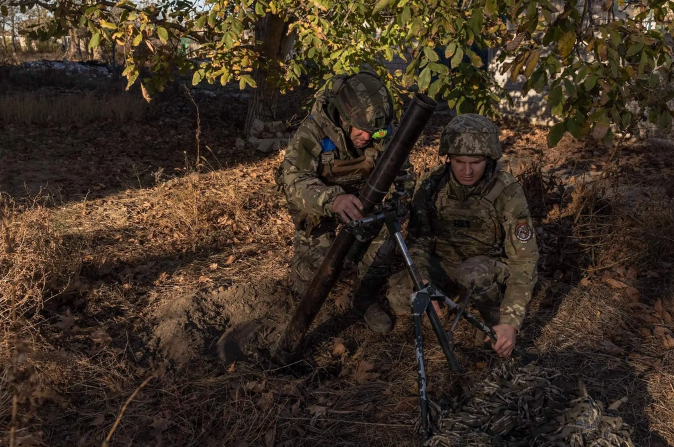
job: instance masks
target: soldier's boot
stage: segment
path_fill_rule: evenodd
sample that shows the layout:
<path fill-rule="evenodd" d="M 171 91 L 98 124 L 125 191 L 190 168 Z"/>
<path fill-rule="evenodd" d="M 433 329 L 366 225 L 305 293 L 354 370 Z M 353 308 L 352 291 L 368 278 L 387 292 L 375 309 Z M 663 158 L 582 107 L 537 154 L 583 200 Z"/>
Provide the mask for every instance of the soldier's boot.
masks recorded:
<path fill-rule="evenodd" d="M 377 293 L 386 281 L 384 277 L 383 281 L 362 281 L 358 280 L 355 285 L 351 305 L 352 310 L 358 315 L 362 317 L 370 330 L 377 333 L 385 334 L 391 331 L 393 327 L 393 321 L 389 315 L 382 309 L 377 300 Z"/>

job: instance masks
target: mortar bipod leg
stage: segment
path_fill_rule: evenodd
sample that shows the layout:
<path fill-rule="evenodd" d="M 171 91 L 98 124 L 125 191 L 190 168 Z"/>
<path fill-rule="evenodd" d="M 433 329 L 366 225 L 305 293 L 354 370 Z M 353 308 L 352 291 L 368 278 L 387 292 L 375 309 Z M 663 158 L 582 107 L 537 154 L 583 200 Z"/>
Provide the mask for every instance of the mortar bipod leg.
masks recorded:
<path fill-rule="evenodd" d="M 420 402 L 422 438 L 424 441 L 430 437 L 429 424 L 429 405 L 426 386 L 426 378 L 423 348 L 422 319 L 424 311 L 428 307 L 430 300 L 430 296 L 425 293 L 415 293 L 411 294 L 411 303 L 415 334 L 415 349 L 418 373 L 418 386 Z"/>
<path fill-rule="evenodd" d="M 461 368 L 454 354 L 453 341 L 451 342 L 445 332 L 441 322 L 430 300 L 426 310 L 433 329 L 444 354 L 449 364 L 450 368 L 453 372 L 460 372 Z"/>

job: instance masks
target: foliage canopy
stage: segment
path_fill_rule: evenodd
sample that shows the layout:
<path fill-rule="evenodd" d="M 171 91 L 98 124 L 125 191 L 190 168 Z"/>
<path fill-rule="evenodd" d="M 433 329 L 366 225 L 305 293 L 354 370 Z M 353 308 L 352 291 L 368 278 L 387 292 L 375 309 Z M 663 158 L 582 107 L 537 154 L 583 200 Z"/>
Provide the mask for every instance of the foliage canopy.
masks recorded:
<path fill-rule="evenodd" d="M 281 92 L 298 85 L 303 74 L 329 76 L 370 66 L 382 75 L 394 91 L 412 87 L 443 98 L 460 113 L 475 112 L 494 116 L 498 102 L 506 96 L 493 71 L 486 70 L 478 53 L 489 48 L 499 49 L 500 71 L 514 81 L 524 80 L 524 91 L 547 92 L 548 107 L 561 120 L 550 131 L 548 144 L 553 147 L 568 130 L 576 139 L 590 134 L 611 143 L 614 130 L 631 131 L 639 120 L 646 119 L 666 129 L 672 126 L 672 109 L 666 104 L 674 98 L 671 36 L 674 13 L 674 1 L 646 0 L 629 3 L 624 0 L 441 0 L 359 0 L 346 2 L 331 0 L 171 0 L 151 4 L 105 0 L 65 1 L 51 0 L 1 0 L 3 13 L 8 4 L 29 8 L 38 4 L 52 11 L 54 20 L 32 32 L 35 38 L 61 36 L 74 27 L 87 27 L 91 33 L 91 47 L 114 41 L 127 49 L 125 75 L 130 86 L 140 80 L 144 96 L 163 89 L 178 70 L 193 73 L 193 84 L 237 81 L 241 88 L 258 84 L 253 73 L 261 69 Z M 264 52 L 260 29 L 270 15 L 283 21 L 285 37 L 291 40 L 289 51 Z M 409 63 L 405 72 L 389 73 L 383 63 L 399 56 Z M 195 43 L 186 51 L 175 50 L 186 39 Z"/>

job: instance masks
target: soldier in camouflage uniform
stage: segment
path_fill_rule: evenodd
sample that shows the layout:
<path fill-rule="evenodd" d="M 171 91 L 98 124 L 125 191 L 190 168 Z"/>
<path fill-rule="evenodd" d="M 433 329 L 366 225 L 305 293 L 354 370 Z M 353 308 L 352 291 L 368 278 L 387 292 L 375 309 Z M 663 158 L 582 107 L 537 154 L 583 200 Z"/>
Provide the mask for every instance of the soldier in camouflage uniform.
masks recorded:
<path fill-rule="evenodd" d="M 294 238 L 294 256 L 291 263 L 293 290 L 300 294 L 305 290 L 324 258 L 335 237 L 340 218 L 344 222 L 361 218 L 362 204 L 356 195 L 370 175 L 384 147 L 385 137 L 391 134 L 391 124 L 394 114 L 392 98 L 381 80 L 374 73 L 362 72 L 351 76 L 337 76 L 318 94 L 310 115 L 301 125 L 290 142 L 282 166 L 282 183 L 296 231 Z M 391 318 L 381 309 L 376 299 L 377 292 L 386 282 L 390 273 L 391 258 L 395 252 L 395 244 L 384 228 L 371 243 L 358 266 L 358 278 L 355 283 L 351 306 L 359 314 L 363 316 L 371 330 L 382 333 L 389 332 L 393 325 Z M 415 182 L 410 182 L 404 186 L 412 193 Z M 409 162 L 406 167 L 411 172 Z"/>
<path fill-rule="evenodd" d="M 408 240 L 410 253 L 425 279 L 431 281 L 447 294 L 457 292 L 459 287 L 473 288 L 472 302 L 486 322 L 496 330 L 498 341 L 494 348 L 500 356 L 509 356 L 515 344 L 515 336 L 521 325 L 537 278 L 537 263 L 539 256 L 535 235 L 524 192 L 512 175 L 499 169 L 497 163 L 502 154 L 496 125 L 485 117 L 473 113 L 455 117 L 442 132 L 439 154 L 448 156 L 448 162 L 426 174 L 419 182 L 412 203 L 413 212 Z M 396 314 L 409 314 L 413 283 L 405 270 L 391 277 L 388 298 Z"/>

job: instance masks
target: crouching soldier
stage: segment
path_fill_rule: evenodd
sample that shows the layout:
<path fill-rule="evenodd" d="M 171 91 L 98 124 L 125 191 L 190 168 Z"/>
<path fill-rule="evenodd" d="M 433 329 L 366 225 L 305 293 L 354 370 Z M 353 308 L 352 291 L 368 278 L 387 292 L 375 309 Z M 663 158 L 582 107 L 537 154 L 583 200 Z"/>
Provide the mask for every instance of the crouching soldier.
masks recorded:
<path fill-rule="evenodd" d="M 310 115 L 301 125 L 289 143 L 282 166 L 282 183 L 296 231 L 294 238 L 294 256 L 291 262 L 292 287 L 297 294 L 303 293 L 321 264 L 335 237 L 339 223 L 362 218 L 361 211 L 363 206 L 357 196 L 359 190 L 368 179 L 384 147 L 383 141 L 391 133 L 391 123 L 394 116 L 393 102 L 390 93 L 378 76 L 370 72 L 362 72 L 351 76 L 337 76 L 318 94 Z M 381 333 L 389 332 L 393 325 L 390 316 L 383 311 L 376 300 L 377 292 L 389 280 L 392 257 L 395 252 L 395 244 L 384 229 L 370 244 L 358 266 L 358 277 L 355 283 L 351 306 L 354 311 L 362 316 L 371 330 Z M 404 185 L 411 195 L 415 185 L 412 180 Z M 403 175 L 413 172 L 409 162 Z"/>
<path fill-rule="evenodd" d="M 493 327 L 499 339 L 493 349 L 504 358 L 510 355 L 515 345 L 516 335 L 521 325 L 537 279 L 538 248 L 526 199 L 521 186 L 512 175 L 499 169 L 496 162 L 502 155 L 497 126 L 487 118 L 476 114 L 466 114 L 454 118 L 442 133 L 439 154 L 448 158 L 447 163 L 436 168 L 420 179 L 412 204 L 413 211 L 408 240 L 410 252 L 423 277 L 451 296 L 460 286 L 474 290 L 470 301 L 488 325 Z M 409 314 L 413 283 L 405 270 L 391 277 L 388 299 L 395 314 Z M 441 316 L 442 309 L 435 308 Z"/>

